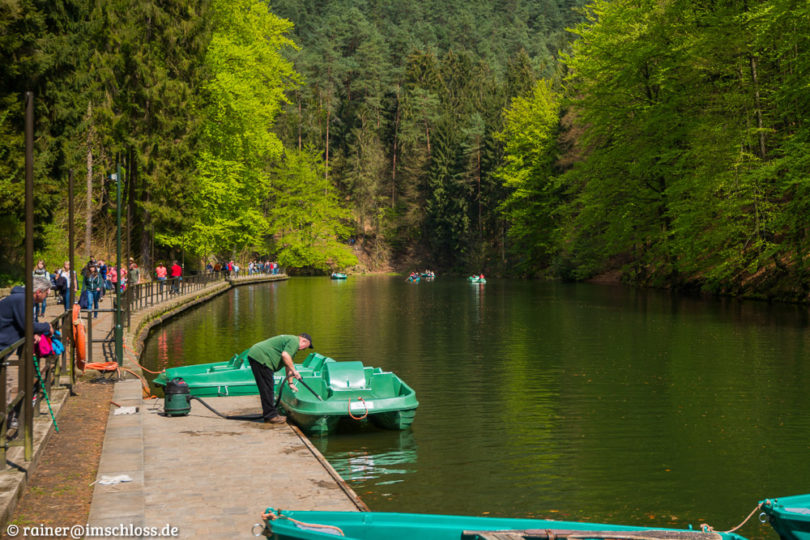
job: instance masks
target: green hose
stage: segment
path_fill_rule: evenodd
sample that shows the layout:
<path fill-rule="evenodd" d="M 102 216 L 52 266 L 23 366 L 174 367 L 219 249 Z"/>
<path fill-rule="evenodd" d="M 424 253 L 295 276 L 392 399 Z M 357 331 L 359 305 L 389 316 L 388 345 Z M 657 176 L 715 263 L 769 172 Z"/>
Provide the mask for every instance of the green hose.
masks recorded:
<path fill-rule="evenodd" d="M 58 433 L 59 429 L 56 421 L 54 413 L 52 409 L 47 390 L 41 375 L 38 363 L 38 360 L 35 355 L 34 360 L 34 364 L 46 401 L 54 426 L 56 432 Z"/>

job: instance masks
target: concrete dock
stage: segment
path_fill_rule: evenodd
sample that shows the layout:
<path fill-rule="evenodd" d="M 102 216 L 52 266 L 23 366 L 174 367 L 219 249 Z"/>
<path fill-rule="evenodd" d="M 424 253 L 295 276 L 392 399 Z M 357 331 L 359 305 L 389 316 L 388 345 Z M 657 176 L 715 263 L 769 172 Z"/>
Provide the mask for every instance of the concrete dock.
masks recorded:
<path fill-rule="evenodd" d="M 142 400 L 140 383 L 133 380 L 116 384 L 114 401 L 123 407 L 139 407 L 135 415 L 110 415 L 97 479 L 127 476 L 133 481 L 110 485 L 95 484 L 89 526 L 110 527 L 125 525 L 163 529 L 175 527 L 181 538 L 227 538 L 248 537 L 266 507 L 354 511 L 364 509 L 364 505 L 298 429 L 290 425 L 275 425 L 249 421 L 226 420 L 217 416 L 194 400 L 189 416 L 169 417 L 162 415 L 162 400 Z M 208 398 L 207 403 L 222 414 L 250 414 L 260 411 L 259 396 Z"/>

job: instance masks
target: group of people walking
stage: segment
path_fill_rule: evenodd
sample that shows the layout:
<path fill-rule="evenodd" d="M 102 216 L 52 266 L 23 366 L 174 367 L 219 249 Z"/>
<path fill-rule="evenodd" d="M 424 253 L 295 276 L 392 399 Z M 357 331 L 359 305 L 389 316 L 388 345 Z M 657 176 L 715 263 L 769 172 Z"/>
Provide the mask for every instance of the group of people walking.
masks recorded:
<path fill-rule="evenodd" d="M 75 301 L 71 297 L 71 285 L 76 294 L 81 294 L 78 300 L 82 307 L 94 310 L 94 317 L 98 316 L 99 303 L 103 297 L 106 291 L 114 290 L 119 283 L 122 291 L 129 285 L 137 285 L 140 281 L 140 269 L 133 258 L 129 258 L 129 263 L 117 269 L 113 266 L 109 266 L 101 259 L 97 260 L 91 256 L 79 275 L 71 269 L 69 261 L 65 261 L 63 266 L 49 273 L 44 261 L 39 259 L 33 272 L 34 279 L 43 279 L 50 284 L 50 289 L 55 292 L 56 300 L 67 312 Z M 47 305 L 47 296 L 35 304 L 34 315 L 36 322 L 44 315 Z"/>
<path fill-rule="evenodd" d="M 83 309 L 92 309 L 97 319 L 99 304 L 107 291 L 113 291 L 118 284 L 123 292 L 129 286 L 137 285 L 141 280 L 141 270 L 133 257 L 129 258 L 128 264 L 117 268 L 113 265 L 107 265 L 104 260 L 90 256 L 88 262 L 77 276 L 76 271 L 71 269 L 69 261 L 65 261 L 62 267 L 50 272 L 46 269 L 44 260 L 39 260 L 33 272 L 35 278 L 41 278 L 48 281 L 56 295 L 56 301 L 63 306 L 66 311 L 71 309 L 73 303 L 78 301 Z M 170 294 L 178 294 L 183 277 L 183 267 L 174 259 L 168 268 L 162 261 L 155 266 L 154 277 L 160 285 L 160 291 L 170 281 Z M 281 270 L 276 262 L 265 260 L 261 261 L 254 259 L 247 266 L 248 274 L 277 274 Z M 206 271 L 211 272 L 223 271 L 229 276 L 238 276 L 241 269 L 235 261 L 229 261 L 224 264 L 206 264 Z M 37 321 L 44 315 L 47 304 L 47 297 L 35 304 L 34 315 Z M 73 289 L 80 297 L 76 300 L 71 298 L 71 280 Z"/>

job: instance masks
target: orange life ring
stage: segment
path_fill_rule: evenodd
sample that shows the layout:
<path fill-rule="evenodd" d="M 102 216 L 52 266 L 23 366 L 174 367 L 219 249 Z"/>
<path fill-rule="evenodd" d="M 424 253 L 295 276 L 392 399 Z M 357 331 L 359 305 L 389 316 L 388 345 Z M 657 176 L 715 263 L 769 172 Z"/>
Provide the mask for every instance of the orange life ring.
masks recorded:
<path fill-rule="evenodd" d="M 84 372 L 85 368 L 85 362 L 87 357 L 86 342 L 86 335 L 84 325 L 81 319 L 81 308 L 78 304 L 74 304 L 72 315 L 74 344 L 76 352 L 76 367 Z"/>

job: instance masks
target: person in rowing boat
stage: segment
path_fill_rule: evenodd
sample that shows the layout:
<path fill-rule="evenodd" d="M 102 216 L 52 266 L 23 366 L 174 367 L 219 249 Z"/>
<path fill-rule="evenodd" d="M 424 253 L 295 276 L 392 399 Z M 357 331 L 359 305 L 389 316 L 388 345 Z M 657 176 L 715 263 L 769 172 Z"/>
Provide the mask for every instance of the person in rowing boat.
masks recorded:
<path fill-rule="evenodd" d="M 253 345 L 248 351 L 248 360 L 258 387 L 262 408 L 262 418 L 265 423 L 281 424 L 286 422 L 286 417 L 279 414 L 274 401 L 274 372 L 284 367 L 286 372 L 285 379 L 293 391 L 298 391 L 293 379 L 301 379 L 301 376 L 294 367 L 293 358 L 298 350 L 313 348 L 311 336 L 305 332 L 297 336 L 293 335 L 279 335 Z"/>

